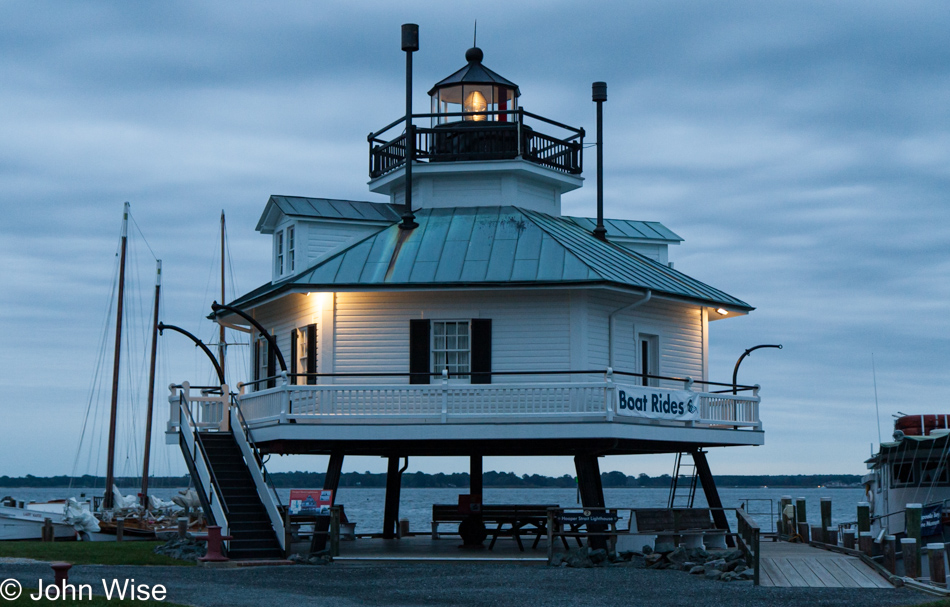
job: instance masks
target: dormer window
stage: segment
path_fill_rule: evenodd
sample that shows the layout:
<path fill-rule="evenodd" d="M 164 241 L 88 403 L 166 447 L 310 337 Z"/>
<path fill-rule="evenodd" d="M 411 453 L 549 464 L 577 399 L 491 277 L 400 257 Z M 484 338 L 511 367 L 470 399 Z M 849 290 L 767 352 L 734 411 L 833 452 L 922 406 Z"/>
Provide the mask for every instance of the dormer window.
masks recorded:
<path fill-rule="evenodd" d="M 284 273 L 284 233 L 282 229 L 276 233 L 276 272 L 277 276 L 282 276 Z"/>

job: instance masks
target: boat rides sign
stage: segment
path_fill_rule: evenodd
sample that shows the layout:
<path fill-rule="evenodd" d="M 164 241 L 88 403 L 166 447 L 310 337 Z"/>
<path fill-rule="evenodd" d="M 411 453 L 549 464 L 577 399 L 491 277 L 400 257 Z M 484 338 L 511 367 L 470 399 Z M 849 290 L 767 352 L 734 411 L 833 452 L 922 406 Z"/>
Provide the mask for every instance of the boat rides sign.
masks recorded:
<path fill-rule="evenodd" d="M 685 390 L 670 390 L 621 384 L 617 384 L 616 393 L 615 411 L 620 415 L 665 420 L 688 421 L 696 421 L 700 419 L 699 411 L 698 394 Z"/>

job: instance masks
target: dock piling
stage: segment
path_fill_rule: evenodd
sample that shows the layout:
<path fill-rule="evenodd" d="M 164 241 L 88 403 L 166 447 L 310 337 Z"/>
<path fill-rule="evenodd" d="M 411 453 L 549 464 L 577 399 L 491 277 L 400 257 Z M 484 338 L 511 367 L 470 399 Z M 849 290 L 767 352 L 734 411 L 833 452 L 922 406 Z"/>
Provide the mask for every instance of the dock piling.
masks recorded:
<path fill-rule="evenodd" d="M 125 517 L 118 517 L 115 519 L 116 523 L 116 541 L 119 542 L 123 541 L 124 537 L 124 531 Z"/>
<path fill-rule="evenodd" d="M 815 538 L 825 543 L 831 543 L 824 531 L 832 526 L 832 501 L 830 497 L 820 497 L 820 507 L 821 525 L 820 527 L 822 534 L 821 538 Z"/>
<path fill-rule="evenodd" d="M 827 544 L 836 545 L 838 544 L 838 530 L 835 526 L 830 526 L 825 528 L 825 538 Z"/>
<path fill-rule="evenodd" d="M 883 563 L 886 569 L 893 574 L 897 573 L 896 546 L 896 536 L 892 535 L 886 535 L 883 540 L 882 547 Z"/>
<path fill-rule="evenodd" d="M 844 547 L 852 550 L 855 549 L 856 537 L 856 532 L 854 528 L 850 528 L 842 530 L 842 544 Z"/>
<path fill-rule="evenodd" d="M 857 508 L 857 522 L 859 535 L 862 532 L 870 532 L 870 504 L 867 502 L 859 502 Z"/>
<path fill-rule="evenodd" d="M 903 557 L 905 576 L 914 579 L 920 578 L 920 555 L 919 546 L 916 538 L 910 537 L 900 539 L 900 541 Z"/>
<path fill-rule="evenodd" d="M 921 552 L 920 548 L 923 544 L 922 539 L 921 526 L 922 504 L 916 503 L 908 503 L 905 508 L 905 522 L 907 538 L 912 538 L 915 540 L 917 549 L 915 553 L 915 570 L 920 576 L 921 566 Z M 905 554 L 904 560 L 906 568 L 907 557 Z"/>
<path fill-rule="evenodd" d="M 946 586 L 946 574 L 944 562 L 944 554 L 945 544 L 941 543 L 930 543 L 925 547 L 927 548 L 931 582 L 937 584 Z"/>

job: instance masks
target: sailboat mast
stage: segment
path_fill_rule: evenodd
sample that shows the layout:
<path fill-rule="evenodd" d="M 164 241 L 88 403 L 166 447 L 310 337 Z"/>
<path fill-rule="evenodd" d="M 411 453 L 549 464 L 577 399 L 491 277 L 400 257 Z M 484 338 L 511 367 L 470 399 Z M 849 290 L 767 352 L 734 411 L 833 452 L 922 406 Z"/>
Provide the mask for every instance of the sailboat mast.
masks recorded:
<path fill-rule="evenodd" d="M 159 318 L 159 311 L 161 284 L 161 260 L 156 260 L 156 280 L 152 334 L 151 340 L 150 364 L 148 390 L 146 429 L 144 448 L 141 497 L 143 507 L 148 508 L 148 486 L 150 455 L 150 446 L 152 426 L 154 392 L 157 348 L 157 338 Z"/>
<path fill-rule="evenodd" d="M 226 304 L 225 291 L 225 215 L 222 209 L 220 220 L 220 244 L 221 248 L 220 287 L 220 301 Z M 219 340 L 218 351 L 219 365 L 223 371 L 225 368 L 225 352 L 226 348 L 225 335 L 225 329 L 224 325 L 219 323 Z"/>
<path fill-rule="evenodd" d="M 113 495 L 115 452 L 115 442 L 117 409 L 120 363 L 121 337 L 122 328 L 125 273 L 129 210 L 130 204 L 125 201 L 124 206 L 121 239 L 120 263 L 117 302 L 113 374 L 111 401 L 106 483 L 103 508 L 107 510 L 112 509 L 114 505 Z"/>

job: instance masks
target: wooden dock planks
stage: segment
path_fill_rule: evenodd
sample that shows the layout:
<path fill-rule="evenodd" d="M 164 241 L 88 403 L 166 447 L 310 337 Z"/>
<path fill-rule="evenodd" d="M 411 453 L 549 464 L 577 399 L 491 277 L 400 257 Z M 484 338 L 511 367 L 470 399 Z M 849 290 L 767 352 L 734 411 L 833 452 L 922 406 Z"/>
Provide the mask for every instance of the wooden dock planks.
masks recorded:
<path fill-rule="evenodd" d="M 760 582 L 761 586 L 796 587 L 881 588 L 893 588 L 890 584 L 858 558 L 838 554 L 799 544 L 789 544 L 785 543 L 771 544 L 763 543 L 760 564 Z"/>

